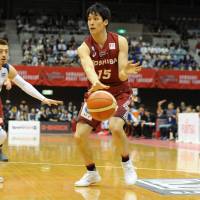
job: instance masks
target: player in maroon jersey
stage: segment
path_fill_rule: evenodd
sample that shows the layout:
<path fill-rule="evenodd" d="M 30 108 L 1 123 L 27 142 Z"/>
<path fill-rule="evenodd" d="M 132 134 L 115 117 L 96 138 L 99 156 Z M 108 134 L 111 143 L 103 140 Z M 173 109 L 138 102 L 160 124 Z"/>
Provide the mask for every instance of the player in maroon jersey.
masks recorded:
<path fill-rule="evenodd" d="M 81 45 L 78 49 L 78 54 L 80 58 L 82 66 L 85 72 L 90 84 L 89 92 L 93 92 L 102 89 L 111 92 L 116 98 L 118 105 L 118 109 L 116 112 L 115 116 L 109 119 L 109 128 L 112 133 L 113 138 L 116 142 L 117 147 L 120 151 L 122 159 L 122 166 L 124 170 L 125 180 L 126 184 L 131 185 L 136 184 L 137 176 L 131 161 L 129 158 L 128 142 L 123 128 L 125 123 L 131 96 L 131 90 L 128 83 L 128 74 L 137 73 L 142 69 L 139 63 L 133 63 L 132 61 L 128 61 L 128 43 L 125 38 L 114 33 L 107 32 L 107 27 L 111 16 L 109 8 L 99 3 L 96 3 L 87 9 L 87 18 L 90 34 Z M 88 186 L 101 180 L 101 177 L 96 169 L 92 154 L 92 150 L 88 144 L 88 135 L 100 122 L 93 120 L 91 116 L 87 111 L 86 103 L 84 103 L 80 111 L 75 134 L 75 139 L 84 159 L 87 170 L 86 174 L 81 179 L 75 183 L 75 186 Z M 87 93 L 85 97 L 87 98 Z"/>

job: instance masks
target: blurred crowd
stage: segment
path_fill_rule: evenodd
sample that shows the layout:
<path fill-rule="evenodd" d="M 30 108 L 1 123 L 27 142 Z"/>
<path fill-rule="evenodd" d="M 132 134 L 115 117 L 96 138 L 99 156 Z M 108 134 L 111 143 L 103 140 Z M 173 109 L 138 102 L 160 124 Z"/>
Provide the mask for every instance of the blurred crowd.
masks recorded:
<path fill-rule="evenodd" d="M 22 53 L 23 57 L 22 64 L 36 66 L 41 65 L 54 66 L 52 65 L 61 66 L 81 66 L 77 55 L 77 48 L 80 44 L 75 37 L 72 36 L 69 41 L 64 38 L 64 35 L 84 34 L 84 35 L 88 34 L 86 21 L 79 17 L 69 17 L 62 13 L 46 13 L 36 12 L 32 10 L 25 10 L 16 16 L 17 32 L 18 34 L 23 33 L 31 33 L 32 37 L 28 39 L 22 39 Z M 171 34 L 177 34 L 180 38 L 179 42 L 175 41 L 170 35 L 171 40 L 170 44 L 166 42 L 162 44 L 150 42 L 151 40 L 146 40 L 141 37 L 137 38 L 128 38 L 129 42 L 129 58 L 139 62 L 146 68 L 176 69 L 181 70 L 199 70 L 200 62 L 200 56 L 199 51 L 195 54 L 191 52 L 190 47 L 188 43 L 188 39 L 193 38 L 197 39 L 200 35 L 200 31 L 198 32 L 200 18 L 194 18 L 172 17 L 169 20 L 156 20 L 146 19 L 140 22 L 144 24 L 152 34 L 156 34 L 156 36 L 165 38 L 169 32 Z"/>
<path fill-rule="evenodd" d="M 134 97 L 130 107 L 130 111 L 128 117 L 128 125 L 126 129 L 128 135 L 133 137 L 140 138 L 140 137 L 148 139 L 155 137 L 159 138 L 162 140 L 174 140 L 178 138 L 177 127 L 178 114 L 181 113 L 199 113 L 200 115 L 200 105 L 195 106 L 191 105 L 186 105 L 186 103 L 181 101 L 180 105 L 174 106 L 176 105 L 172 102 L 168 102 L 165 99 L 158 102 L 157 103 L 157 110 L 154 112 L 152 112 L 142 104 L 138 101 L 138 97 Z"/>
<path fill-rule="evenodd" d="M 182 102 L 177 106 L 172 102 L 168 102 L 165 99 L 157 102 L 157 107 L 156 111 L 152 111 L 140 102 L 140 97 L 133 95 L 131 105 L 130 103 L 129 111 L 125 128 L 126 133 L 129 138 L 135 138 L 139 139 L 140 138 L 149 139 L 156 138 L 162 140 L 174 140 L 178 139 L 178 113 L 200 113 L 200 105 L 194 106 L 190 105 L 186 105 L 186 103 Z M 101 130 L 98 134 L 105 134 L 105 135 L 109 134 L 108 126 L 109 122 L 107 121 L 102 123 Z"/>
<path fill-rule="evenodd" d="M 132 137 L 139 138 L 143 138 L 147 139 L 156 138 L 163 140 L 176 140 L 178 137 L 177 129 L 178 131 L 178 126 L 177 122 L 179 113 L 200 113 L 200 105 L 195 106 L 191 105 L 186 105 L 186 102 L 181 102 L 180 105 L 175 106 L 175 104 L 164 99 L 157 102 L 157 106 L 156 110 L 152 110 L 143 104 L 141 102 L 140 98 L 136 95 L 132 95 L 132 99 L 131 103 L 129 107 L 129 112 L 127 118 L 127 122 L 125 128 L 127 134 L 131 139 Z M 10 100 L 6 100 L 4 107 L 4 116 L 6 124 L 6 129 L 9 120 L 30 121 L 38 121 L 61 122 L 69 122 L 70 125 L 76 123 L 78 115 L 78 111 L 77 106 L 70 102 L 65 105 L 61 105 L 57 107 L 51 107 L 41 104 L 41 106 L 37 108 L 31 106 L 27 104 L 25 100 L 22 100 L 19 106 L 13 105 Z M 101 123 L 101 127 L 96 128 L 99 134 L 109 134 L 109 129 L 108 131 L 109 124 L 108 120 Z"/>
<path fill-rule="evenodd" d="M 67 15 L 59 11 L 59 12 L 48 13 L 44 12 L 39 12 L 35 10 L 25 10 L 19 13 L 16 17 L 17 32 L 18 34 L 22 32 L 34 33 L 49 34 L 58 34 L 62 32 L 63 33 L 76 34 L 83 34 L 87 32 L 87 26 L 85 20 L 84 20 L 80 17 L 70 17 Z"/>
<path fill-rule="evenodd" d="M 6 100 L 6 101 L 3 108 L 4 110 L 4 118 L 6 123 L 6 127 L 9 120 L 30 121 L 44 121 L 63 122 L 67 122 L 71 123 L 72 121 L 77 119 L 78 111 L 76 105 L 69 101 L 67 105 L 63 105 L 52 107 L 50 107 L 46 105 L 41 104 L 41 106 L 37 108 L 33 107 L 30 107 L 25 100 L 22 100 L 20 104 L 18 106 L 13 104 L 10 100 Z"/>
<path fill-rule="evenodd" d="M 187 41 L 183 41 L 176 43 L 173 39 L 169 45 L 167 43 L 162 45 L 156 44 L 154 45 L 148 42 L 146 42 L 140 37 L 136 39 L 136 38 L 129 39 L 129 59 L 136 61 L 140 61 L 144 68 L 155 68 L 166 69 L 189 70 L 199 70 L 200 66 L 196 61 L 191 53 L 189 53 L 189 46 Z M 70 40 L 66 41 L 65 39 L 58 35 L 53 35 L 49 36 L 45 36 L 38 38 L 32 38 L 23 41 L 22 46 L 23 59 L 22 64 L 27 65 L 36 66 L 41 65 L 54 66 L 52 65 L 61 66 L 80 66 L 80 62 L 77 53 L 77 48 L 80 44 L 76 42 L 76 38 L 72 36 Z"/>
<path fill-rule="evenodd" d="M 167 42 L 162 45 L 157 44 L 153 45 L 148 42 L 143 41 L 142 37 L 137 38 L 139 39 L 133 38 L 134 39 L 129 39 L 129 51 L 130 49 L 129 55 L 130 59 L 137 60 L 135 61 L 140 61 L 143 67 L 146 68 L 154 68 L 167 69 L 188 70 L 198 70 L 200 69 L 199 65 L 195 60 L 191 53 L 189 51 L 189 45 L 187 41 L 188 40 L 181 40 L 183 41 L 176 43 L 173 39 L 168 46 Z"/>
<path fill-rule="evenodd" d="M 79 60 L 77 54 L 77 47 L 78 45 L 73 35 L 69 41 L 67 41 L 60 36 L 52 35 L 50 36 L 45 36 L 41 38 L 32 38 L 23 41 L 22 46 L 23 59 L 22 64 L 26 65 L 37 66 L 45 66 L 43 65 L 51 66 L 55 65 L 56 66 L 80 66 Z"/>

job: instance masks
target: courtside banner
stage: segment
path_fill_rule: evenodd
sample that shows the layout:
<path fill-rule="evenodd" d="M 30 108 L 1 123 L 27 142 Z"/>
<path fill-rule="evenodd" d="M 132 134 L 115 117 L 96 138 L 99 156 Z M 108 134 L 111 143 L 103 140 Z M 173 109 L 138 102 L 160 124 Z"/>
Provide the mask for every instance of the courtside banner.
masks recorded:
<path fill-rule="evenodd" d="M 175 89 L 200 89 L 200 71 L 163 70 L 155 69 L 144 69 L 138 74 L 133 74 L 129 76 L 129 82 L 132 87 L 141 88 L 152 88 Z M 87 87 L 88 83 L 84 72 L 81 67 L 76 67 L 68 66 L 64 67 L 54 66 L 51 67 L 47 66 L 15 66 L 19 73 L 23 78 L 29 82 L 34 85 L 56 86 L 67 87 Z"/>
<path fill-rule="evenodd" d="M 178 116 L 178 142 L 193 143 L 200 144 L 200 120 L 199 113 L 179 113 Z"/>
<path fill-rule="evenodd" d="M 58 67 L 60 68 L 52 67 L 46 67 L 44 71 L 43 72 L 43 85 L 45 85 L 52 86 L 50 85 L 59 86 L 64 86 L 83 87 L 87 87 L 87 80 L 84 72 L 83 72 L 82 68 L 72 67 Z"/>
<path fill-rule="evenodd" d="M 129 76 L 129 82 L 132 87 L 141 88 L 155 88 L 156 86 L 156 74 L 157 70 L 149 69 L 142 69 L 142 71 L 141 72 L 137 74 L 133 74 Z"/>
<path fill-rule="evenodd" d="M 8 133 L 9 131 L 8 138 L 8 145 L 11 146 L 39 146 L 40 144 L 40 122 L 38 121 L 17 121 L 11 120 L 12 121 L 9 121 Z"/>
<path fill-rule="evenodd" d="M 50 133 L 59 134 L 61 133 L 62 134 L 72 133 L 71 126 L 69 122 L 55 122 L 51 121 L 53 122 L 41 122 L 41 124 L 40 129 L 42 134 L 46 134 Z"/>
<path fill-rule="evenodd" d="M 43 76 L 42 78 L 43 72 L 43 67 L 37 66 L 38 67 L 33 66 L 35 67 L 29 66 L 15 66 L 15 67 L 17 70 L 19 75 L 24 79 L 33 85 L 42 85 L 43 81 Z"/>
<path fill-rule="evenodd" d="M 200 72 L 198 71 L 186 71 L 168 70 L 158 70 L 157 73 L 157 86 L 158 88 L 179 89 L 200 89 Z"/>

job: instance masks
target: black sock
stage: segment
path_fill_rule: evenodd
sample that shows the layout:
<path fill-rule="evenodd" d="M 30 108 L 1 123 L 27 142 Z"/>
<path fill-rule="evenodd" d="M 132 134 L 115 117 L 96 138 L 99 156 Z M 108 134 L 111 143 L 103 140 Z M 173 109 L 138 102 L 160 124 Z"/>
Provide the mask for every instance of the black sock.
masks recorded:
<path fill-rule="evenodd" d="M 122 156 L 122 162 L 127 162 L 129 159 L 129 155 L 125 156 Z"/>
<path fill-rule="evenodd" d="M 87 170 L 90 171 L 96 171 L 96 167 L 94 163 L 91 164 L 86 166 Z"/>

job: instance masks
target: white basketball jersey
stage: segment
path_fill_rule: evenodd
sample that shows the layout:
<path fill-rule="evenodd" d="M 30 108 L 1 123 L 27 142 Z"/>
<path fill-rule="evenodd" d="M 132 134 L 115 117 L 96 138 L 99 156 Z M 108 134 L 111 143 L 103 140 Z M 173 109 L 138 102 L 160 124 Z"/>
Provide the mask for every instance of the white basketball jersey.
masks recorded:
<path fill-rule="evenodd" d="M 8 76 L 9 70 L 9 65 L 8 64 L 4 64 L 1 69 L 0 72 L 0 92 L 2 89 L 3 83 L 4 83 Z"/>

